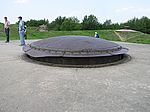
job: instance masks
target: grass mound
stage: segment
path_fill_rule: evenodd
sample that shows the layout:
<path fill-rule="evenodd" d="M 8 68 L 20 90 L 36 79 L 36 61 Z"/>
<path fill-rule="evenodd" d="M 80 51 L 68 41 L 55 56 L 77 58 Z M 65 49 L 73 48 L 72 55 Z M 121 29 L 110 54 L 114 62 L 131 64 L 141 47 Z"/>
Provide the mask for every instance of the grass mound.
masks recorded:
<path fill-rule="evenodd" d="M 117 35 L 115 31 L 111 30 L 88 30 L 72 31 L 55 31 L 43 32 L 39 32 L 37 27 L 28 27 L 27 30 L 27 39 L 42 39 L 52 37 L 60 36 L 75 35 L 89 36 L 94 37 L 95 32 L 98 32 L 101 38 L 108 40 L 115 41 L 119 41 L 132 42 L 137 43 L 150 44 L 150 36 L 149 34 L 145 34 L 140 32 L 117 32 Z M 19 38 L 17 25 L 15 24 L 10 26 L 10 39 L 13 40 L 18 40 Z M 5 40 L 5 34 L 3 28 L 3 24 L 0 23 L 0 40 Z"/>

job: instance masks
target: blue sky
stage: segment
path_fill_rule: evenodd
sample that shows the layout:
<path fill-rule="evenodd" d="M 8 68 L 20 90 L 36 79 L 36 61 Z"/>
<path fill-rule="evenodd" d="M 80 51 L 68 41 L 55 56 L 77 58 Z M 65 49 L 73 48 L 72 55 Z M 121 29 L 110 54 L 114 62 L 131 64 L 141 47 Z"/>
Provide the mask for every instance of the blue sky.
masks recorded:
<path fill-rule="evenodd" d="M 98 18 L 99 22 L 103 23 L 106 19 L 111 19 L 113 23 L 114 22 L 125 22 L 130 19 L 134 17 L 139 17 L 146 16 L 150 18 L 150 0 L 0 0 L 1 5 L 0 12 L 0 22 L 4 22 L 3 17 L 7 16 L 11 23 L 14 23 L 18 21 L 17 16 L 22 16 L 25 21 L 31 19 L 42 19 L 44 18 L 49 19 L 50 22 L 59 16 L 63 16 L 70 17 L 74 16 L 78 18 L 80 20 L 82 20 L 85 15 L 88 15 L 93 14 Z"/>

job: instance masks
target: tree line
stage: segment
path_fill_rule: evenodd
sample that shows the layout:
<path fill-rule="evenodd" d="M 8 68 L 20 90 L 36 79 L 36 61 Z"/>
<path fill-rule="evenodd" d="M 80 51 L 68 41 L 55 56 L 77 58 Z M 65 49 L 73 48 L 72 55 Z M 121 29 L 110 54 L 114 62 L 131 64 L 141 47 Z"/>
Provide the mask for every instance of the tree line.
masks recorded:
<path fill-rule="evenodd" d="M 38 20 L 32 20 L 26 21 L 26 25 L 32 27 L 39 27 L 41 25 L 47 25 L 49 30 L 64 31 L 81 30 L 107 30 L 111 29 L 112 30 L 124 28 L 127 28 L 139 31 L 150 34 L 150 19 L 147 17 L 143 16 L 143 17 L 139 19 L 140 18 L 134 18 L 124 23 L 112 23 L 111 19 L 104 21 L 106 22 L 100 23 L 98 20 L 96 16 L 92 15 L 85 15 L 81 23 L 77 17 L 60 17 L 62 16 L 57 17 L 54 21 L 50 22 L 49 23 L 48 19 Z"/>

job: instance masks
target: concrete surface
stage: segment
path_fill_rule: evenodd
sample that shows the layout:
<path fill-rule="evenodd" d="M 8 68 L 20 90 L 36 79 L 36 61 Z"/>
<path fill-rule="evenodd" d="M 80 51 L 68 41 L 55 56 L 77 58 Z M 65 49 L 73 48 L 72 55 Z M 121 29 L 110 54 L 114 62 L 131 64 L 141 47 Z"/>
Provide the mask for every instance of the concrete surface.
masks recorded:
<path fill-rule="evenodd" d="M 123 43 L 118 43 L 130 49 L 129 53 L 132 57 L 132 60 L 130 62 L 114 66 L 105 67 L 99 68 L 68 68 L 54 67 L 32 63 L 26 61 L 21 58 L 23 53 L 19 45 L 19 41 L 14 41 L 10 43 L 6 44 L 2 41 L 0 41 L 0 112 L 150 112 L 150 45 L 146 45 Z"/>

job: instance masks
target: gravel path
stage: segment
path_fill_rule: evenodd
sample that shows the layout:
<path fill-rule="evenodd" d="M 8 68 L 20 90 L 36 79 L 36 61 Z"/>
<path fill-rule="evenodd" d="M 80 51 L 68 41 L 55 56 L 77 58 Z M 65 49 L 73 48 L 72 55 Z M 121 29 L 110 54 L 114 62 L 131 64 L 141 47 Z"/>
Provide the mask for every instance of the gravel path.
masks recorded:
<path fill-rule="evenodd" d="M 21 56 L 24 55 L 19 45 L 19 41 L 13 41 L 7 44 L 0 40 L 0 112 L 150 112 L 150 45 L 135 44 L 123 43 L 118 43 L 123 46 L 129 48 L 129 53 L 133 59 L 127 63 L 122 64 L 113 66 L 98 68 L 68 68 L 54 67 L 32 63 L 22 60 Z M 31 40 L 26 43 L 32 42 Z"/>

